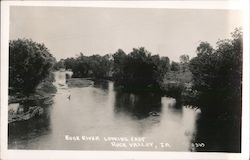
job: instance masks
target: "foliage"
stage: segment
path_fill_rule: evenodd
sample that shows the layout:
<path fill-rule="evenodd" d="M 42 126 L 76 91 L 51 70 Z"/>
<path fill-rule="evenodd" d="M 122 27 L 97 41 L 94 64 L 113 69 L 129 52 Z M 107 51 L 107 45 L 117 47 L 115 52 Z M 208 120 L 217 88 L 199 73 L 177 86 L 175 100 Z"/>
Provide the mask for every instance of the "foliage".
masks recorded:
<path fill-rule="evenodd" d="M 123 50 L 119 49 L 118 50 L 117 52 L 113 54 L 113 79 L 117 82 L 115 83 L 121 84 L 125 83 L 126 79 L 126 75 L 125 70 L 126 70 L 125 65 L 127 60 L 127 56 L 125 52 Z"/>
<path fill-rule="evenodd" d="M 189 63 L 189 55 L 184 55 L 186 54 L 180 56 L 180 68 L 182 72 L 190 71 L 189 70 L 189 65 L 188 67 Z"/>
<path fill-rule="evenodd" d="M 112 63 L 110 59 L 110 55 L 107 54 L 103 56 L 98 55 L 86 56 L 84 56 L 81 52 L 80 55 L 78 57 L 74 58 L 68 58 L 64 60 L 64 65 L 66 69 L 71 69 L 73 72 L 73 76 L 71 77 L 76 77 L 81 78 L 85 77 L 100 78 L 106 78 L 110 76 L 111 67 L 111 63 Z"/>
<path fill-rule="evenodd" d="M 165 77 L 163 83 L 169 83 L 173 82 L 184 83 L 191 83 L 192 81 L 192 73 L 188 70 L 184 71 L 186 72 L 178 72 L 170 71 L 165 74 Z"/>
<path fill-rule="evenodd" d="M 54 70 L 64 69 L 65 67 L 64 63 L 64 59 L 60 59 L 60 61 L 56 62 L 53 67 Z"/>
<path fill-rule="evenodd" d="M 185 64 L 185 63 L 189 63 L 189 55 L 184 54 L 182 55 L 181 55 L 179 59 L 180 59 L 180 63 Z"/>
<path fill-rule="evenodd" d="M 132 52 L 127 55 L 126 54 L 125 52 L 120 49 L 113 55 L 114 62 L 113 75 L 115 81 L 118 85 L 122 86 L 127 89 L 140 90 L 159 90 L 159 86 L 160 82 L 162 82 L 165 74 L 169 69 L 169 61 L 168 57 L 160 57 L 157 55 L 153 55 L 142 47 L 137 49 L 135 47 Z"/>
<path fill-rule="evenodd" d="M 180 64 L 177 62 L 172 61 L 171 66 L 170 67 L 171 71 L 179 71 L 180 69 Z"/>
<path fill-rule="evenodd" d="M 176 100 L 180 102 L 182 97 L 181 98 L 182 92 L 183 92 L 185 88 L 184 83 L 176 82 L 167 82 L 169 83 L 164 83 L 161 87 L 163 88 L 164 94 L 166 94 L 168 96 L 175 98 Z"/>
<path fill-rule="evenodd" d="M 39 83 L 45 79 L 47 77 L 48 77 L 52 67 L 55 62 L 55 58 L 51 55 L 49 51 L 45 46 L 44 44 L 41 44 L 33 41 L 29 39 L 19 39 L 17 40 L 13 40 L 9 42 L 9 83 L 10 91 L 20 92 L 24 94 L 27 94 L 33 92 Z"/>
<path fill-rule="evenodd" d="M 68 70 L 73 69 L 74 68 L 76 64 L 75 65 L 76 59 L 72 57 L 71 58 L 67 58 L 63 60 L 65 69 Z"/>
<path fill-rule="evenodd" d="M 240 29 L 236 29 L 232 34 L 232 39 L 219 40 L 215 49 L 207 42 L 203 42 L 198 46 L 197 51 L 197 57 L 193 58 L 190 62 L 190 69 L 193 75 L 193 88 L 199 92 L 200 101 L 204 101 L 204 109 L 210 109 L 206 107 L 212 103 L 216 103 L 219 104 L 223 103 L 240 104 L 241 98 L 241 90 L 242 68 L 242 33 Z M 225 111 L 225 109 L 232 111 L 237 108 L 224 108 L 220 107 L 215 109 Z"/>

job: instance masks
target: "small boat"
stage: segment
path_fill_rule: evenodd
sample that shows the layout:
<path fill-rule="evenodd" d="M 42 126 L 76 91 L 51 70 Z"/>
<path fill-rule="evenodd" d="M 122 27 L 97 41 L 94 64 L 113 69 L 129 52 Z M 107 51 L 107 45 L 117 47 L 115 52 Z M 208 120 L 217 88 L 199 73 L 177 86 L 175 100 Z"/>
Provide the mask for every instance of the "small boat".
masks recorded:
<path fill-rule="evenodd" d="M 160 113 L 153 111 L 148 113 L 150 114 L 148 115 L 153 116 L 160 116 Z"/>

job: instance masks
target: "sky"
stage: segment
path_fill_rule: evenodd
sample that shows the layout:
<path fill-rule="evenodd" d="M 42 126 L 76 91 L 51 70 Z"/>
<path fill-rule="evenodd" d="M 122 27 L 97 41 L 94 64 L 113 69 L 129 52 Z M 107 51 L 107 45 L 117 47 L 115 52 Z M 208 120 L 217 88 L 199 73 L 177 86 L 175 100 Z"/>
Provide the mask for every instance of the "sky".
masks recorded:
<path fill-rule="evenodd" d="M 233 10 L 189 9 L 159 9 L 113 8 L 95 8 L 73 7 L 35 7 L 13 6 L 10 9 L 10 40 L 14 40 L 20 38 L 27 38 L 40 43 L 44 43 L 56 59 L 60 60 L 61 58 L 74 57 L 82 52 L 85 55 L 101 54 L 100 55 L 115 53 L 118 49 L 122 49 L 127 53 L 131 52 L 132 48 L 145 47 L 150 53 L 169 57 L 171 61 L 179 61 L 179 56 L 183 54 L 187 54 L 192 57 L 196 56 L 196 49 L 201 41 L 206 41 L 215 46 L 217 40 L 220 39 L 230 38 L 230 33 L 237 27 L 242 26 L 241 11 Z"/>

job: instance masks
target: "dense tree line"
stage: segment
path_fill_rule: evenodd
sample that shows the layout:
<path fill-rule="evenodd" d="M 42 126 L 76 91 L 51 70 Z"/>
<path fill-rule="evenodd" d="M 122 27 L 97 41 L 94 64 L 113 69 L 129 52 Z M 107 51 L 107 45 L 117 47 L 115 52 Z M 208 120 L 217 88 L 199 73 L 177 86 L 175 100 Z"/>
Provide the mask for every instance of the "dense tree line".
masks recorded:
<path fill-rule="evenodd" d="M 56 60 L 55 59 L 50 53 L 48 49 L 46 48 L 44 44 L 41 44 L 33 41 L 29 39 L 16 39 L 18 40 L 13 40 L 9 42 L 9 89 L 10 93 L 17 92 L 19 92 L 23 94 L 28 94 L 34 91 L 40 82 L 41 82 L 50 75 L 52 67 Z"/>
<path fill-rule="evenodd" d="M 80 55 L 75 58 L 71 57 L 72 58 L 62 59 L 55 65 L 55 69 L 57 69 L 64 68 L 68 70 L 72 70 L 73 74 L 72 77 L 79 78 L 87 78 L 87 77 L 99 79 L 106 78 L 110 78 L 112 63 L 111 56 L 107 54 L 103 56 L 98 55 L 86 56 L 81 53 L 80 54 Z"/>
<path fill-rule="evenodd" d="M 81 53 L 80 55 L 74 58 L 73 57 L 61 60 L 55 65 L 55 69 L 65 68 L 73 71 L 73 77 L 85 77 L 99 79 L 103 79 L 112 78 L 117 86 L 128 89 L 145 90 L 159 90 L 159 86 L 165 76 L 166 72 L 170 70 L 170 62 L 168 57 L 161 57 L 158 55 L 150 55 L 152 54 L 142 47 L 137 49 L 135 48 L 127 55 L 123 50 L 119 49 L 118 51 L 111 55 L 107 54 L 103 56 L 98 55 L 86 56 Z"/>
<path fill-rule="evenodd" d="M 213 48 L 209 43 L 205 42 L 201 42 L 197 49 L 197 57 L 193 58 L 190 62 L 189 66 L 191 71 L 193 75 L 193 89 L 198 92 L 197 96 L 201 104 L 199 105 L 205 110 L 215 110 L 225 112 L 225 106 L 227 109 L 227 111 L 233 113 L 240 112 L 241 99 L 242 77 L 242 33 L 240 29 L 236 29 L 232 34 L 232 39 L 218 40 L 216 48 Z M 225 103 L 228 105 L 220 105 Z M 235 105 L 238 106 L 240 107 L 235 107 Z"/>

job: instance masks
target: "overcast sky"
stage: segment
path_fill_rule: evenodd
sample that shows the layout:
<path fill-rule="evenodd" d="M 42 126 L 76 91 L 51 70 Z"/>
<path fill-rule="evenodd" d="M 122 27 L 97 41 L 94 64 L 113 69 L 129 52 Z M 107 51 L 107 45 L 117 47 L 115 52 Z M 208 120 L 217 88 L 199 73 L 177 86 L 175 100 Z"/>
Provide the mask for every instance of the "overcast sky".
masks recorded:
<path fill-rule="evenodd" d="M 133 48 L 144 47 L 153 54 L 158 54 L 162 56 L 168 56 L 171 60 L 178 61 L 181 54 L 188 54 L 192 57 L 196 55 L 195 50 L 200 41 L 206 41 L 214 45 L 218 39 L 228 38 L 235 27 L 242 26 L 241 15 L 239 11 L 233 10 L 202 10 L 180 9 L 130 9 L 98 8 L 89 8 L 43 7 L 18 7 L 11 7 L 10 14 L 10 39 L 13 40 L 19 38 L 29 38 L 37 42 L 45 44 L 50 51 L 58 60 L 61 58 L 73 57 L 81 52 L 87 55 L 98 54 L 102 55 L 115 52 L 120 48 L 129 53 Z"/>

